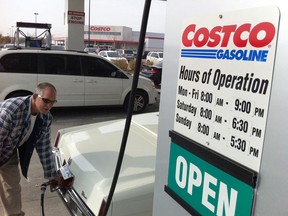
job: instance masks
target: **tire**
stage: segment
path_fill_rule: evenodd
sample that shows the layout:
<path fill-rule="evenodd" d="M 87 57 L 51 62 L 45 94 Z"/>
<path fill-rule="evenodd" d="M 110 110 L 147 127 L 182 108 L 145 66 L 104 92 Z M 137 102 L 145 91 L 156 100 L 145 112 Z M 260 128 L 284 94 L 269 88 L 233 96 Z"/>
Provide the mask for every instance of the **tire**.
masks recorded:
<path fill-rule="evenodd" d="M 138 90 L 137 92 L 136 90 L 135 96 L 133 112 L 134 113 L 136 114 L 141 113 L 145 110 L 148 102 L 147 96 L 146 96 L 145 92 L 143 92 Z M 124 107 L 127 112 L 128 110 L 130 96 L 130 94 L 129 93 L 126 97 L 124 104 Z"/>
<path fill-rule="evenodd" d="M 7 95 L 5 99 L 16 97 L 28 96 L 34 94 L 32 92 L 26 91 L 18 91 L 14 92 L 11 92 L 11 93 Z"/>
<path fill-rule="evenodd" d="M 161 82 L 161 73 L 159 72 L 154 74 L 150 77 L 152 79 L 155 85 L 159 85 Z"/>

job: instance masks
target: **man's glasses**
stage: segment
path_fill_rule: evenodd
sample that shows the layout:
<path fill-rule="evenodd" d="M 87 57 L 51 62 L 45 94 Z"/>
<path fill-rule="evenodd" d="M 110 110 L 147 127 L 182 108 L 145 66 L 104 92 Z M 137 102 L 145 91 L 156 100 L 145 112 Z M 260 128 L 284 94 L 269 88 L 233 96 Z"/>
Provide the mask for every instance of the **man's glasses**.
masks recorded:
<path fill-rule="evenodd" d="M 38 98 L 41 98 L 44 103 L 47 104 L 52 104 L 52 105 L 58 101 L 56 100 L 52 100 L 45 98 L 44 98 L 40 95 L 38 95 Z"/>

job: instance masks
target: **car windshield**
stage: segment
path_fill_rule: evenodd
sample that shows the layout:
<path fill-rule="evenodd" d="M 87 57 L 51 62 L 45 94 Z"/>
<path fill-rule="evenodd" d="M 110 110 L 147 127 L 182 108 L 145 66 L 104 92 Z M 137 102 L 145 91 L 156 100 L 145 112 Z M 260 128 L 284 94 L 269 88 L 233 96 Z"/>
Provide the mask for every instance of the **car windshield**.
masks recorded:
<path fill-rule="evenodd" d="M 132 50 L 125 50 L 125 52 L 124 50 L 125 54 L 134 54 Z"/>
<path fill-rule="evenodd" d="M 116 52 L 107 52 L 108 57 L 119 57 L 118 53 Z"/>
<path fill-rule="evenodd" d="M 162 58 L 163 58 L 163 53 L 159 53 L 159 57 Z"/>

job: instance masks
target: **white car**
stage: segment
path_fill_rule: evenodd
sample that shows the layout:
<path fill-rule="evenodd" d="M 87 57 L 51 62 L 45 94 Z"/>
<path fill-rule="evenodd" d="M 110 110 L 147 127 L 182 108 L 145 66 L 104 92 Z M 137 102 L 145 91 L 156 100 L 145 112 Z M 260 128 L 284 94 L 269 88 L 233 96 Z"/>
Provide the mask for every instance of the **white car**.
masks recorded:
<path fill-rule="evenodd" d="M 146 59 L 146 63 L 149 65 L 153 65 L 158 63 L 158 62 L 163 60 L 163 52 L 157 51 L 152 51 L 148 53 Z"/>
<path fill-rule="evenodd" d="M 110 62 L 96 55 L 90 55 L 86 53 L 74 51 L 46 50 L 39 50 L 23 49 L 19 50 L 5 50 L 0 52 L 0 101 L 11 97 L 31 95 L 39 82 L 51 82 L 57 88 L 57 100 L 56 107 L 96 106 L 123 106 L 127 109 L 133 79 L 133 75 L 128 74 Z M 157 102 L 160 96 L 153 82 L 146 78 L 139 76 L 134 109 L 134 113 L 139 113 L 145 110 L 146 106 Z"/>
<path fill-rule="evenodd" d="M 104 50 L 106 51 L 101 51 L 97 54 L 99 55 L 112 62 L 112 61 L 116 61 L 123 60 L 128 64 L 128 62 L 126 58 L 122 57 L 117 53 L 119 52 L 108 50 Z"/>
<path fill-rule="evenodd" d="M 4 44 L 3 48 L 1 50 L 15 49 L 17 47 L 13 44 Z"/>
<path fill-rule="evenodd" d="M 128 61 L 133 60 L 135 58 L 134 53 L 132 49 L 117 49 L 116 52 L 118 52 L 119 55 L 126 58 Z"/>
<path fill-rule="evenodd" d="M 94 54 L 98 53 L 97 52 L 97 48 L 93 47 L 85 47 L 84 50 L 84 52 Z"/>
<path fill-rule="evenodd" d="M 117 161 L 125 124 L 125 119 L 115 120 L 85 125 L 59 130 L 57 136 L 54 149 L 54 153 L 57 169 L 62 170 L 66 166 L 64 175 L 68 175 L 66 171 L 74 176 L 74 181 L 72 186 L 66 187 L 64 183 L 58 190 L 59 194 L 63 199 L 68 208 L 74 216 L 101 215 L 99 212 L 103 211 L 107 200 Z M 126 215 L 141 216 L 152 216 L 154 182 L 155 178 L 155 166 L 158 125 L 158 112 L 150 113 L 134 115 L 132 119 L 126 146 L 124 158 L 118 181 L 110 207 L 107 216 L 122 216 Z"/>

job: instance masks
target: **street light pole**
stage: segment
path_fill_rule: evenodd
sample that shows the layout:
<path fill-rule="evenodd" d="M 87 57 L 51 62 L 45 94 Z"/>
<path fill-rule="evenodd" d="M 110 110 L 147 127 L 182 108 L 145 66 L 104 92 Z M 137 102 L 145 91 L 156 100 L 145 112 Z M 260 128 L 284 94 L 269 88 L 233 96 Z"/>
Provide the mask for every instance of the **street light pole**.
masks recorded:
<path fill-rule="evenodd" d="M 37 23 L 37 17 L 38 13 L 35 12 L 34 14 L 35 16 L 35 23 Z M 35 39 L 37 36 L 37 28 L 35 28 Z"/>
<path fill-rule="evenodd" d="M 11 43 L 14 43 L 14 39 L 13 41 L 14 36 L 13 27 L 15 26 L 11 26 Z"/>
<path fill-rule="evenodd" d="M 88 47 L 90 47 L 90 2 L 91 4 L 90 0 L 89 1 L 89 12 L 88 25 Z"/>

